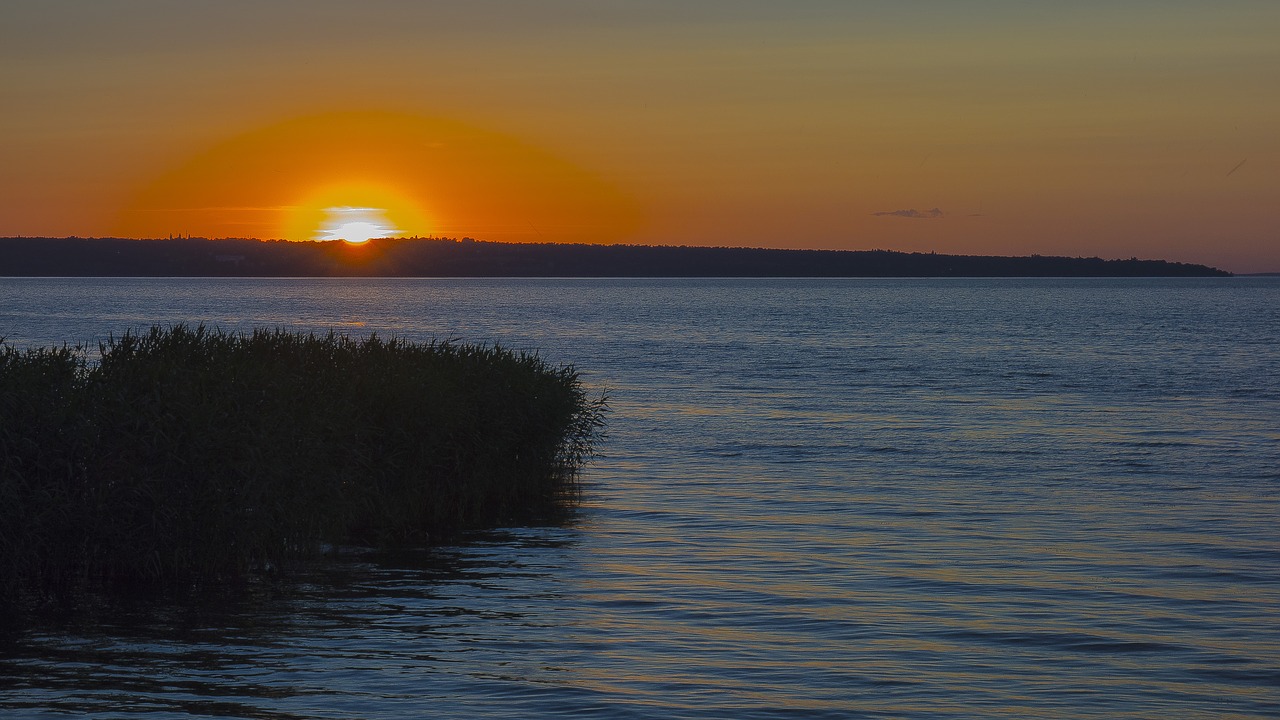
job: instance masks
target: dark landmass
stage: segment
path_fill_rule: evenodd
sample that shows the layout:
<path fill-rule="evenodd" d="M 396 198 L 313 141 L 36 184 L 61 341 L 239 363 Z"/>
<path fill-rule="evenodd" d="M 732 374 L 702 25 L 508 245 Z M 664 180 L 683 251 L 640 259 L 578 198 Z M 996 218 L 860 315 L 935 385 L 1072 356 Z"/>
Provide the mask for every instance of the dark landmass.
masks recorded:
<path fill-rule="evenodd" d="M 74 238 L 0 238 L 0 276 L 327 277 L 928 277 L 1186 277 L 1230 276 L 1228 272 L 1202 265 L 1153 260 L 1112 260 L 1032 255 L 1028 257 L 973 256 L 887 251 L 798 250 L 718 247 L 500 243 L 469 240 L 407 238 L 374 240 L 360 246 L 339 242 L 302 242 L 190 238 L 152 240 Z"/>

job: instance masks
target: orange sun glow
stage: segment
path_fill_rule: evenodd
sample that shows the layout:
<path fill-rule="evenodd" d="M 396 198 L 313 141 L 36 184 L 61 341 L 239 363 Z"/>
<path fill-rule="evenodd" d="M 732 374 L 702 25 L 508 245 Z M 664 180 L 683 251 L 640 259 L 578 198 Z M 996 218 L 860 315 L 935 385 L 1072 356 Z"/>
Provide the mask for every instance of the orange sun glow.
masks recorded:
<path fill-rule="evenodd" d="M 325 186 L 307 193 L 295 204 L 288 206 L 283 213 L 279 235 L 289 239 L 314 240 L 344 240 L 351 243 L 361 243 L 376 238 L 399 236 L 427 236 L 434 230 L 416 199 L 387 185 L 369 182 L 344 182 Z"/>
<path fill-rule="evenodd" d="M 375 238 L 391 237 L 399 232 L 388 222 L 384 209 L 361 207 L 332 207 L 325 210 L 329 217 L 315 236 L 315 240 L 341 240 L 355 244 L 361 244 Z"/>
<path fill-rule="evenodd" d="M 176 234 L 212 237 L 246 237 L 361 242 L 384 236 L 468 236 L 497 241 L 614 242 L 640 227 L 636 203 L 603 179 L 547 152 L 513 138 L 451 121 L 392 113 L 354 112 L 304 117 L 275 125 L 223 141 L 163 174 L 139 192 L 119 214 L 112 232 L 122 237 L 163 237 Z"/>

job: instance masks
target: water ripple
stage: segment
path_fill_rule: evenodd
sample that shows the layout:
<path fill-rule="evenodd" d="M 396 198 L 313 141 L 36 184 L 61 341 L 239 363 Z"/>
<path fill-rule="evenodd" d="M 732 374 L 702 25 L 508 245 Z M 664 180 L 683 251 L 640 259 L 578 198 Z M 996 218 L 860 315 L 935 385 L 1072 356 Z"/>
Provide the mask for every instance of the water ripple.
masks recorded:
<path fill-rule="evenodd" d="M 1205 281 L 819 281 L 591 280 L 0 281 L 0 329 L 19 343 L 88 340 L 154 321 L 202 321 L 225 326 L 360 327 L 373 332 L 497 341 L 577 364 L 612 397 L 611 438 L 585 479 L 584 507 L 562 527 L 508 528 L 444 548 L 382 554 L 350 549 L 306 574 L 264 584 L 248 596 L 183 603 L 155 599 L 30 618 L 0 641 L 0 711 L 17 717 L 270 718 L 532 717 L 621 718 L 1280 718 L 1280 493 L 1280 404 L 1280 281 Z"/>

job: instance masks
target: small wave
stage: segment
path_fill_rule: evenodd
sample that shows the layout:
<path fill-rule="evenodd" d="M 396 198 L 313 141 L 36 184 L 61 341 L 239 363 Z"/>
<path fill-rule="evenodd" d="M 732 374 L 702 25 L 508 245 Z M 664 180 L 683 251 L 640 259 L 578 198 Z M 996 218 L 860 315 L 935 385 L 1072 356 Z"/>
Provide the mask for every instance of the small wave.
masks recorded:
<path fill-rule="evenodd" d="M 1157 652 L 1165 653 L 1184 652 L 1186 648 L 1170 644 L 1151 641 L 1129 641 L 1081 633 L 1019 632 L 1008 632 L 965 630 L 958 630 L 941 633 L 946 638 L 1010 646 L 1029 646 L 1063 651 L 1106 654 L 1123 654 Z"/>

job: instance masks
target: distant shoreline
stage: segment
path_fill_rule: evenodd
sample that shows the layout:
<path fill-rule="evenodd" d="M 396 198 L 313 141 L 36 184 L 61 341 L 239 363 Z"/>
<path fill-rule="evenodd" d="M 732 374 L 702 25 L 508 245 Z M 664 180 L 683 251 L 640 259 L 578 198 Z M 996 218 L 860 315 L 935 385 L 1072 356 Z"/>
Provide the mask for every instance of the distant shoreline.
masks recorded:
<path fill-rule="evenodd" d="M 1229 277 L 1231 273 L 1204 265 L 1159 260 L 1083 258 L 1033 255 L 1016 257 L 953 255 L 875 250 L 806 250 L 727 247 L 502 243 L 472 240 L 405 238 L 373 240 L 359 246 L 340 242 L 303 242 L 192 238 L 161 239 L 0 237 L 0 276 L 29 277 L 815 277 Z"/>

